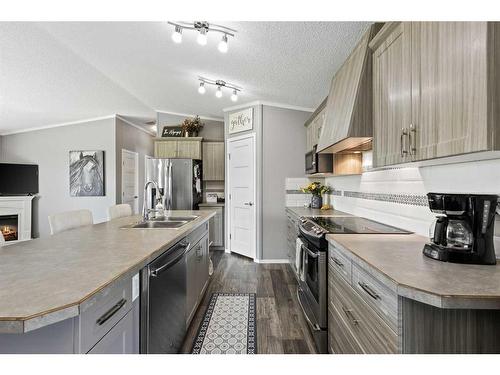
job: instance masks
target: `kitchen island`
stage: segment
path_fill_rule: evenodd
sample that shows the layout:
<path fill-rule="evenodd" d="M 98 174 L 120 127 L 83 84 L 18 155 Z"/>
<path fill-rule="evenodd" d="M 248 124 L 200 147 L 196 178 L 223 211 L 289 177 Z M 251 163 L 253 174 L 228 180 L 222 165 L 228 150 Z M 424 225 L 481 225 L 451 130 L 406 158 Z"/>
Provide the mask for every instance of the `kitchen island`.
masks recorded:
<path fill-rule="evenodd" d="M 65 342 L 55 342 L 69 352 L 87 352 L 91 343 L 74 344 L 86 334 L 83 330 L 87 329 L 82 313 L 91 309 L 117 289 L 122 289 L 120 302 L 139 316 L 139 272 L 152 261 L 177 242 L 203 225 L 208 227 L 208 221 L 215 213 L 208 211 L 174 211 L 171 216 L 198 215 L 196 219 L 176 229 L 143 229 L 121 228 L 141 221 L 141 216 L 133 216 L 71 230 L 47 237 L 0 248 L 0 352 L 4 352 L 9 348 L 24 340 L 21 336 L 30 335 L 34 338 L 27 346 L 35 353 L 37 344 L 42 352 L 50 352 L 50 343 L 45 343 L 39 336 L 43 329 L 54 334 L 54 330 L 60 329 L 65 334 L 58 337 Z M 97 325 L 103 324 L 100 320 Z"/>

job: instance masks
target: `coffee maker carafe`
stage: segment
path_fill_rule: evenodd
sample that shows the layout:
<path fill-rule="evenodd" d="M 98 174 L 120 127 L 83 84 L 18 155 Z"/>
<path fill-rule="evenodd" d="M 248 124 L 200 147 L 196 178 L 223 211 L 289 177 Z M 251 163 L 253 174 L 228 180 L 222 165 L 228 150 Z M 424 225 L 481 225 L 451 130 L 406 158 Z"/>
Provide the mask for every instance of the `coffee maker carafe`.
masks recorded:
<path fill-rule="evenodd" d="M 430 228 L 430 243 L 425 245 L 423 251 L 424 255 L 437 260 L 459 263 L 480 264 L 496 264 L 496 258 L 493 240 L 495 216 L 498 196 L 494 195 L 452 194 L 428 193 L 428 200 L 431 211 L 439 214 Z"/>

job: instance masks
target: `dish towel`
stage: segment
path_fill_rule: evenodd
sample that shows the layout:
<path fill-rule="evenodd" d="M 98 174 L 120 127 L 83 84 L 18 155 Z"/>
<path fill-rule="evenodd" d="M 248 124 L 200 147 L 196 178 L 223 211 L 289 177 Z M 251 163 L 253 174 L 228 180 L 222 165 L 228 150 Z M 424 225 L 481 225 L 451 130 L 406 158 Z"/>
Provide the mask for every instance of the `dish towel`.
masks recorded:
<path fill-rule="evenodd" d="M 295 264 L 296 272 L 298 276 L 301 281 L 305 281 L 304 259 L 302 246 L 303 244 L 302 240 L 298 237 L 296 240 L 296 257 Z"/>

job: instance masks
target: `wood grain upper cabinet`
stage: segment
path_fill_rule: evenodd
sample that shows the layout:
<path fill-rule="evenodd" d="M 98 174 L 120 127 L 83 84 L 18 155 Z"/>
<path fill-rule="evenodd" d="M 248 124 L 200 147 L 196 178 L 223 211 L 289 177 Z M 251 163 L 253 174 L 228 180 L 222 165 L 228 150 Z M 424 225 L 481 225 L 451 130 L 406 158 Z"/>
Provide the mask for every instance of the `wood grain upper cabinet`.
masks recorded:
<path fill-rule="evenodd" d="M 498 150 L 500 146 L 500 134 L 498 122 L 500 118 L 500 23 L 476 22 L 398 22 L 386 24 L 370 43 L 373 53 L 374 117 L 374 166 L 381 166 L 489 150 Z"/>
<path fill-rule="evenodd" d="M 155 157 L 160 158 L 176 158 L 177 156 L 177 145 L 178 145 L 177 141 L 155 141 L 155 145 L 154 149 Z"/>
<path fill-rule="evenodd" d="M 181 138 L 159 139 L 155 140 L 155 157 L 160 158 L 179 158 L 202 159 L 202 149 L 201 151 L 202 138 L 200 137 L 192 138 Z"/>
<path fill-rule="evenodd" d="M 179 158 L 202 159 L 201 141 L 197 140 L 191 141 L 179 141 L 177 148 L 178 148 L 177 152 L 178 158 Z"/>
<path fill-rule="evenodd" d="M 306 153 L 312 150 L 314 146 L 318 145 L 322 132 L 325 119 L 325 109 L 327 101 L 327 97 L 323 101 L 314 112 L 309 119 L 305 122 L 304 126 L 306 127 Z"/>
<path fill-rule="evenodd" d="M 409 23 L 399 23 L 393 27 L 392 31 L 389 31 L 383 43 L 374 51 L 373 62 L 374 128 L 374 166 L 381 166 L 398 163 L 406 161 L 408 153 L 406 139 L 411 121 L 411 68 L 410 64 L 411 52 L 410 46 L 411 36 Z"/>
<path fill-rule="evenodd" d="M 206 181 L 223 181 L 225 172 L 225 163 L 224 142 L 203 142 L 203 179 Z"/>
<path fill-rule="evenodd" d="M 486 150 L 488 149 L 488 121 L 487 80 L 488 24 L 484 22 L 411 22 L 412 44 L 412 122 L 409 136 L 410 144 L 409 151 L 413 160 L 419 160 Z"/>

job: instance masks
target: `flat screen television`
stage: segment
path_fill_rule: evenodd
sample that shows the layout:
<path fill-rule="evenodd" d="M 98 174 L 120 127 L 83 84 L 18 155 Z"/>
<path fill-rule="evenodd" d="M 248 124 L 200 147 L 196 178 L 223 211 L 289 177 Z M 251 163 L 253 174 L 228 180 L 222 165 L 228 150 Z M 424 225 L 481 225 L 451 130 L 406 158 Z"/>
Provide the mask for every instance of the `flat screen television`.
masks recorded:
<path fill-rule="evenodd" d="M 38 194 L 38 165 L 27 164 L 0 163 L 0 195 L 21 195 Z"/>

